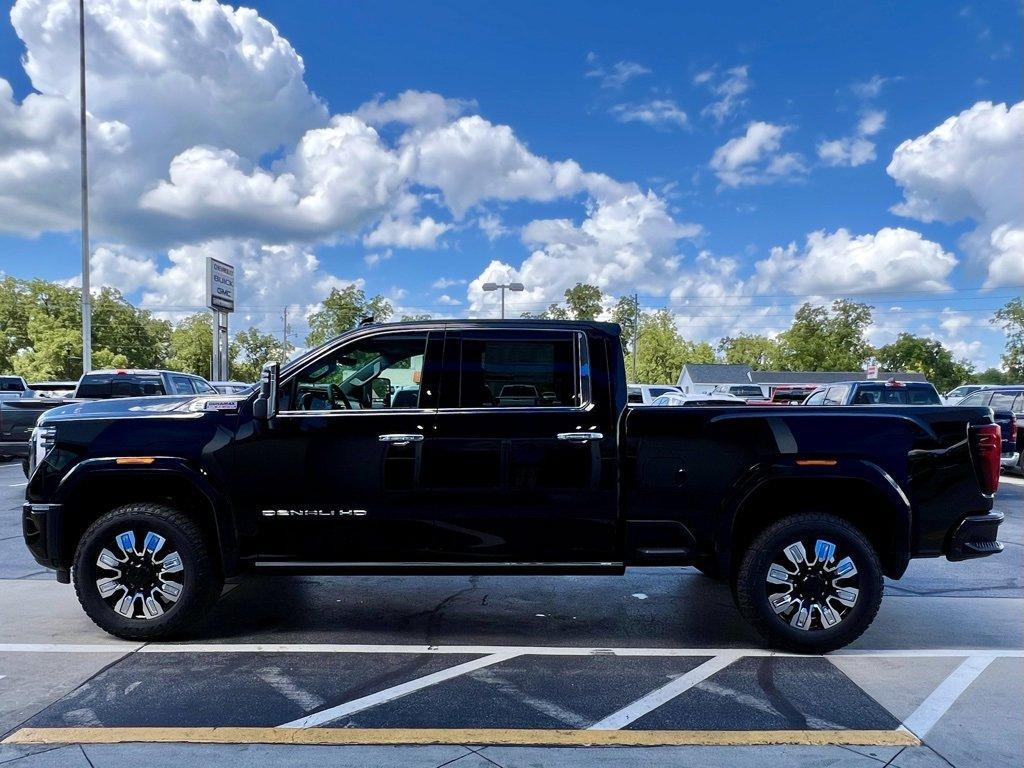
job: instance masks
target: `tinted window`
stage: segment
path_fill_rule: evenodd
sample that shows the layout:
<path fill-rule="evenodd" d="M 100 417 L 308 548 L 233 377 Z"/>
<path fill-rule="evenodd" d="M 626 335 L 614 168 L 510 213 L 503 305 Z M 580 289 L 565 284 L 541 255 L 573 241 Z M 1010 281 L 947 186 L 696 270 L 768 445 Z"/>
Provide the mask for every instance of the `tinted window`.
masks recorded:
<path fill-rule="evenodd" d="M 361 339 L 339 348 L 298 374 L 284 393 L 282 410 L 307 411 L 340 411 L 419 407 L 421 381 L 427 333 L 388 334 Z"/>
<path fill-rule="evenodd" d="M 576 406 L 582 401 L 578 389 L 576 335 L 571 333 L 549 333 L 516 338 L 494 336 L 490 338 L 464 338 L 462 342 L 459 401 L 460 407 L 523 407 Z"/>
<path fill-rule="evenodd" d="M 182 375 L 171 375 L 170 379 L 172 394 L 181 394 L 179 395 L 195 394 L 190 378 Z"/>
<path fill-rule="evenodd" d="M 994 392 L 989 403 L 990 407 L 996 410 L 1013 410 L 1014 403 L 1016 399 L 1016 392 Z"/>
<path fill-rule="evenodd" d="M 965 398 L 958 403 L 958 405 L 967 406 L 980 406 L 987 405 L 991 394 L 990 392 L 983 391 L 977 392 Z"/>
<path fill-rule="evenodd" d="M 891 386 L 883 384 L 876 385 L 866 385 L 858 387 L 854 404 L 909 405 L 934 405 L 941 404 L 939 397 L 932 387 L 909 386 Z"/>
<path fill-rule="evenodd" d="M 643 395 L 641 389 L 634 387 L 629 387 L 627 391 L 627 403 L 643 403 Z"/>
<path fill-rule="evenodd" d="M 676 392 L 675 388 L 665 387 L 651 387 L 650 390 L 652 397 L 658 397 L 667 394 Z"/>
<path fill-rule="evenodd" d="M 26 389 L 21 379 L 16 377 L 0 377 L 0 392 L 22 392 Z"/>
<path fill-rule="evenodd" d="M 144 376 L 116 375 L 110 378 L 110 397 L 116 398 L 125 397 L 152 396 L 165 394 L 163 384 L 160 378 L 156 376 Z"/>

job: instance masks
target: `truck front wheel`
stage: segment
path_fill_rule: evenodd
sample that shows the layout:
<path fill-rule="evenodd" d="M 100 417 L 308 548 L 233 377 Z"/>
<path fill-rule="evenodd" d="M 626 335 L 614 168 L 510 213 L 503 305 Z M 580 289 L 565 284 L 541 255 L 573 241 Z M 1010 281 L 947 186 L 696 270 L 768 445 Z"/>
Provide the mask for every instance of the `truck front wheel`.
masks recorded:
<path fill-rule="evenodd" d="M 74 584 L 79 601 L 88 616 L 101 628 L 109 633 L 128 640 L 155 640 L 181 633 L 205 614 L 220 595 L 224 581 L 212 558 L 207 540 L 199 526 L 187 515 L 171 507 L 152 503 L 137 503 L 123 506 L 106 513 L 90 525 L 79 542 L 74 558 Z"/>
<path fill-rule="evenodd" d="M 882 571 L 876 552 L 865 535 L 849 522 L 831 515 L 812 513 L 794 515 L 775 522 L 759 534 L 743 554 L 735 577 L 734 590 L 740 611 L 773 646 L 797 652 L 824 653 L 847 645 L 863 633 L 877 614 L 883 591 Z"/>

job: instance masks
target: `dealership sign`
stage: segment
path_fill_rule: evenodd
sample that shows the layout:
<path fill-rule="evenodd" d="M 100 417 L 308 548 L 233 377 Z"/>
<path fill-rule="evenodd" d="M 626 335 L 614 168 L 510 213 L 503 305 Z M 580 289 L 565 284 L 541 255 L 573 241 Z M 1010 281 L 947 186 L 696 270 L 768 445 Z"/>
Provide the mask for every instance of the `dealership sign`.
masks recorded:
<path fill-rule="evenodd" d="M 235 299 L 235 270 L 234 266 L 209 257 L 207 261 L 206 285 L 207 295 L 207 306 L 212 310 L 224 312 L 233 312 Z"/>

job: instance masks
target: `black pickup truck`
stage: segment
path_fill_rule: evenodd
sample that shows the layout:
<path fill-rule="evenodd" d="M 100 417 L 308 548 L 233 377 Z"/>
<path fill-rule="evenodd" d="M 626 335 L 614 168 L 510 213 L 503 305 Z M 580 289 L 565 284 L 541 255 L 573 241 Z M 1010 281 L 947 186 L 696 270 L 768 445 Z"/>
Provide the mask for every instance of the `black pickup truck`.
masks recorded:
<path fill-rule="evenodd" d="M 29 440 L 32 430 L 41 414 L 64 403 L 65 399 L 35 398 L 18 398 L 20 399 L 0 400 L 0 460 L 21 459 L 27 471 L 27 459 L 29 451 Z"/>
<path fill-rule="evenodd" d="M 152 639 L 183 632 L 216 601 L 225 577 L 247 569 L 281 573 L 496 574 L 621 574 L 627 566 L 693 566 L 731 583 L 739 610 L 776 647 L 815 652 L 841 647 L 863 633 L 879 610 L 884 575 L 900 578 L 912 557 L 977 558 L 1002 551 L 996 537 L 1002 515 L 992 510 L 999 477 L 999 431 L 988 408 L 886 406 L 837 408 L 717 407 L 629 408 L 618 326 L 603 323 L 522 320 L 422 322 L 363 326 L 306 353 L 284 367 L 266 366 L 259 391 L 246 396 L 156 397 L 70 404 L 45 413 L 33 435 L 30 478 L 23 515 L 25 540 L 38 562 L 73 582 L 83 608 L 100 627 L 123 638 Z M 507 394 L 529 388 L 531 402 Z"/>

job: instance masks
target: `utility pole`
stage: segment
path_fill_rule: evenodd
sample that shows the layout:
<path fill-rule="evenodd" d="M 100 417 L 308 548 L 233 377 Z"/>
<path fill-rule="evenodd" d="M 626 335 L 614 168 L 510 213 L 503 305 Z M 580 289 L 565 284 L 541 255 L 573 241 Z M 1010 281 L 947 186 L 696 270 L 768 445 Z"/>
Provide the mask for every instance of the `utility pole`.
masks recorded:
<path fill-rule="evenodd" d="M 638 296 L 635 292 L 633 296 L 634 306 L 634 332 L 632 356 L 632 369 L 634 383 L 637 383 L 637 356 L 639 333 L 639 305 Z"/>
<path fill-rule="evenodd" d="M 86 92 L 85 24 L 84 17 L 84 0 L 79 0 L 80 83 L 80 116 L 81 188 L 81 215 L 82 221 L 81 250 L 82 272 L 81 299 L 83 352 L 82 360 L 83 374 L 91 371 L 91 301 L 88 191 L 88 181 L 86 119 L 87 111 Z"/>
<path fill-rule="evenodd" d="M 288 308 L 286 305 L 283 310 L 283 328 L 282 337 L 284 349 L 287 350 L 288 346 Z"/>

